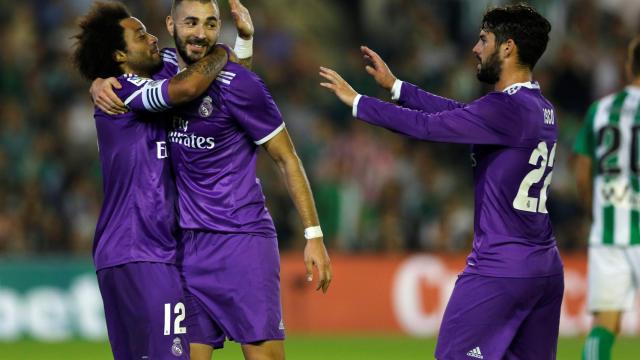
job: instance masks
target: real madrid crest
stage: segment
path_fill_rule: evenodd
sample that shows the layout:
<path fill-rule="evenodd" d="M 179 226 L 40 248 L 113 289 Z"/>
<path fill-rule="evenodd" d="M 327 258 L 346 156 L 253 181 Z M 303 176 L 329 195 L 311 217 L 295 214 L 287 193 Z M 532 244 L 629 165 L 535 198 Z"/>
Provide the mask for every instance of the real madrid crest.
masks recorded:
<path fill-rule="evenodd" d="M 202 117 L 209 117 L 212 113 L 213 111 L 212 98 L 208 96 L 207 96 L 203 98 L 202 102 L 199 107 L 199 115 Z"/>
<path fill-rule="evenodd" d="M 171 347 L 171 351 L 174 356 L 179 357 L 183 354 L 183 350 L 180 338 L 177 337 L 173 339 L 173 343 Z"/>

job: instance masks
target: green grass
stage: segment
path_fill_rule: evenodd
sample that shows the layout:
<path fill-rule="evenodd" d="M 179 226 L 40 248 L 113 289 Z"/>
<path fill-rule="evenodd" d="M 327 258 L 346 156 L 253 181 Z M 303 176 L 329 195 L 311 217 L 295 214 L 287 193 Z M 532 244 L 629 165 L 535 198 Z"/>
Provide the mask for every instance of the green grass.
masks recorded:
<path fill-rule="evenodd" d="M 422 339 L 394 336 L 385 337 L 381 336 L 290 336 L 286 343 L 287 358 L 295 360 L 343 360 L 360 359 L 375 360 L 390 359 L 395 360 L 432 359 L 435 346 L 435 339 Z M 77 341 L 58 343 L 45 343 L 27 340 L 11 343 L 0 343 L 0 358 L 16 360 L 81 360 L 103 360 L 112 359 L 108 343 Z M 640 338 L 618 338 L 614 349 L 613 360 L 631 360 L 640 358 Z M 580 359 L 583 338 L 562 338 L 559 344 L 558 359 L 567 360 Z M 221 360 L 242 359 L 240 348 L 237 344 L 228 343 L 224 349 L 214 352 L 214 360 Z"/>

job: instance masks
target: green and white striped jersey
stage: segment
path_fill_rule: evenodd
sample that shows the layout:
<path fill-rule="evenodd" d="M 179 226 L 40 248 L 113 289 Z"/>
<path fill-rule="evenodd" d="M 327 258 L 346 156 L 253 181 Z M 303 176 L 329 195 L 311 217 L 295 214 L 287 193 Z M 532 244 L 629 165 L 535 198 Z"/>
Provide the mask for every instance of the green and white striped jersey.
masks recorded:
<path fill-rule="evenodd" d="M 592 157 L 593 181 L 593 220 L 589 241 L 590 245 L 608 245 L 617 246 L 640 245 L 640 160 L 639 156 L 640 138 L 640 87 L 627 86 L 623 91 L 604 97 L 591 105 L 574 145 L 574 152 Z"/>

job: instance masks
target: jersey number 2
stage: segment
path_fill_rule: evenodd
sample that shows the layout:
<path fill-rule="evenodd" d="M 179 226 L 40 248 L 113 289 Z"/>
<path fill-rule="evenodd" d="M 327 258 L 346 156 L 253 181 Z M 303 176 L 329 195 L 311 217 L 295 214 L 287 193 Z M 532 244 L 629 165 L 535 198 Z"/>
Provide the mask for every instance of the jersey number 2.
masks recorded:
<path fill-rule="evenodd" d="M 532 185 L 540 182 L 545 173 L 546 167 L 552 168 L 554 164 L 556 149 L 556 144 L 555 142 L 549 155 L 548 148 L 546 142 L 541 141 L 533 151 L 529 160 L 529 164 L 540 167 L 535 168 L 528 173 L 522 181 L 517 194 L 513 202 L 513 207 L 518 210 L 532 212 L 547 213 L 546 203 L 547 197 L 547 190 L 552 178 L 553 171 L 549 172 L 544 180 L 543 186 L 540 192 L 539 198 L 529 197 L 529 191 Z M 541 158 L 540 165 L 537 164 Z"/>
<path fill-rule="evenodd" d="M 185 319 L 185 305 L 181 302 L 177 302 L 173 310 L 173 314 L 177 315 L 173 322 L 174 330 L 173 334 L 186 334 L 186 328 L 181 326 L 182 321 Z M 171 335 L 171 317 L 172 319 L 171 304 L 166 302 L 164 305 L 164 335 Z"/>

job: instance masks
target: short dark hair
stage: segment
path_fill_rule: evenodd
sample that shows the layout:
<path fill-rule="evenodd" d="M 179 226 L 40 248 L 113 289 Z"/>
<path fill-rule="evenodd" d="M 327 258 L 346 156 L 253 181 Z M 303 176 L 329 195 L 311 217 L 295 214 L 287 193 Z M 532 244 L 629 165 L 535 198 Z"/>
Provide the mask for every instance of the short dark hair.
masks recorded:
<path fill-rule="evenodd" d="M 120 25 L 120 21 L 132 17 L 125 5 L 119 2 L 98 2 L 91 9 L 87 15 L 80 19 L 79 24 L 81 32 L 73 37 L 77 40 L 73 58 L 74 64 L 83 76 L 90 80 L 99 78 L 117 77 L 123 73 L 114 56 L 115 51 L 119 50 L 126 51 L 126 43 L 124 37 L 124 28 Z"/>
<path fill-rule="evenodd" d="M 631 42 L 629 46 L 629 59 L 628 59 L 630 66 L 631 74 L 634 78 L 640 76 L 640 35 L 637 35 Z"/>
<path fill-rule="evenodd" d="M 218 5 L 217 0 L 173 0 L 172 3 L 171 13 L 173 14 L 175 11 L 176 7 L 185 1 L 197 1 L 201 3 L 206 3 L 211 2 L 218 7 Z"/>
<path fill-rule="evenodd" d="M 489 9 L 484 15 L 482 21 L 482 29 L 495 34 L 497 47 L 512 38 L 518 49 L 518 53 L 519 63 L 526 66 L 532 70 L 546 49 L 549 39 L 548 35 L 551 29 L 551 25 L 548 20 L 541 15 L 532 7 L 525 4 L 519 4 Z"/>

